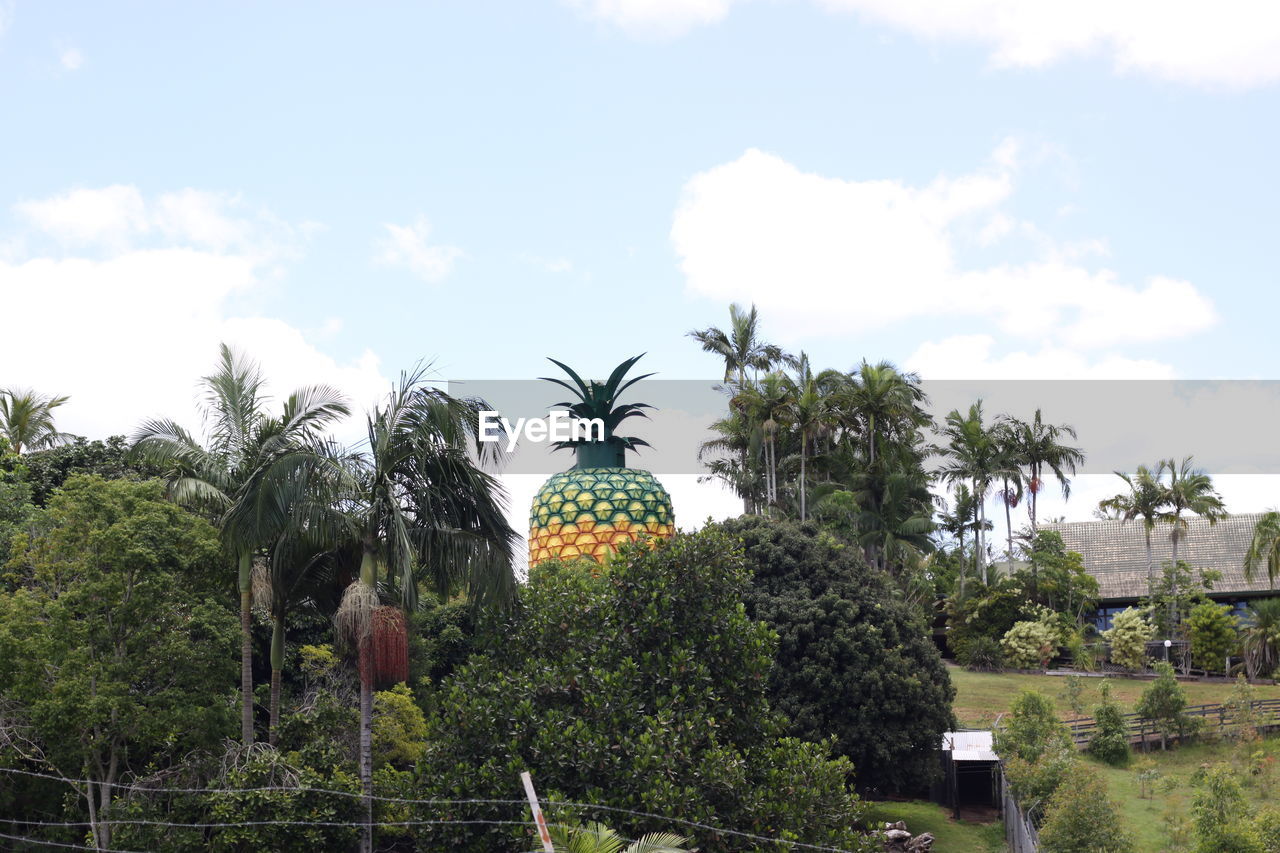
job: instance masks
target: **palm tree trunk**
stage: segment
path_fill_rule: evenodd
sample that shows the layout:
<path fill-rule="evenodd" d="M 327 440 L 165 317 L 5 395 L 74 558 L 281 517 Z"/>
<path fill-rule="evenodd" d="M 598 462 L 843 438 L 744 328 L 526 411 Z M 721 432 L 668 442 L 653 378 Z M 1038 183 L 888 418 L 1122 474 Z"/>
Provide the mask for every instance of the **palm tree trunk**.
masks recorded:
<path fill-rule="evenodd" d="M 1171 578 L 1174 582 L 1174 587 L 1170 591 L 1169 614 L 1169 632 L 1172 636 L 1176 616 L 1176 609 L 1177 595 L 1176 582 L 1178 567 L 1178 537 L 1179 531 L 1178 518 L 1175 514 L 1173 533 L 1171 537 L 1172 551 Z"/>
<path fill-rule="evenodd" d="M 802 522 L 806 520 L 806 467 L 807 443 L 802 432 L 801 439 L 801 455 L 800 478 L 800 514 Z"/>
<path fill-rule="evenodd" d="M 1033 539 L 1037 531 L 1037 496 L 1040 484 L 1039 477 L 1039 466 L 1034 464 L 1031 468 L 1030 498 L 1028 502 L 1029 517 Z"/>
<path fill-rule="evenodd" d="M 1153 559 L 1151 543 L 1151 533 L 1150 528 L 1145 528 L 1145 543 L 1147 567 L 1148 593 L 1149 599 L 1154 593 L 1154 578 Z"/>
<path fill-rule="evenodd" d="M 251 745 L 254 741 L 253 701 L 252 646 L 252 607 L 251 554 L 241 554 L 238 563 L 238 577 L 241 602 L 241 650 L 242 742 L 246 745 Z"/>
<path fill-rule="evenodd" d="M 1004 480 L 1004 491 L 1005 495 L 1004 500 L 1006 517 L 1007 537 L 1007 546 L 1008 544 L 1007 558 L 1011 563 L 1013 559 L 1012 528 L 1011 525 L 1011 510 L 1008 498 L 1008 481 Z"/>
<path fill-rule="evenodd" d="M 280 708 L 282 671 L 284 659 L 285 626 L 283 612 L 274 615 L 271 649 L 271 680 L 268 743 L 274 746 L 277 741 Z"/>
<path fill-rule="evenodd" d="M 361 853 L 373 853 L 373 795 L 372 772 L 372 730 L 373 670 L 371 624 L 361 631 L 358 648 L 359 660 L 360 694 L 359 768 L 362 796 L 363 823 L 360 846 Z M 361 583 L 376 589 L 377 568 L 373 552 L 366 546 L 362 559 L 360 575 Z"/>

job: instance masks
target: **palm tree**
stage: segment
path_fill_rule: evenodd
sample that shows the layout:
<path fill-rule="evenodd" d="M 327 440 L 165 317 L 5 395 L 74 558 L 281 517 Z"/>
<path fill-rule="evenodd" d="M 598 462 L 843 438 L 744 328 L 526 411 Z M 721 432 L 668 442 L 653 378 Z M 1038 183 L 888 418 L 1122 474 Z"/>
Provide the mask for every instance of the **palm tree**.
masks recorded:
<path fill-rule="evenodd" d="M 1280 511 L 1272 510 L 1263 515 L 1255 526 L 1252 539 L 1246 554 L 1243 568 L 1246 579 L 1251 581 L 1258 566 L 1265 561 L 1269 583 L 1273 589 L 1277 575 L 1280 574 Z"/>
<path fill-rule="evenodd" d="M 1148 588 L 1148 596 L 1154 594 L 1154 571 L 1151 540 L 1151 535 L 1157 524 L 1167 522 L 1169 518 L 1166 510 L 1167 498 L 1163 485 L 1159 481 L 1159 465 L 1155 473 L 1145 465 L 1140 465 L 1132 476 L 1123 472 L 1115 472 L 1126 484 L 1128 492 L 1120 493 L 1099 503 L 1099 509 L 1116 514 L 1123 523 L 1142 518 L 1146 551 Z"/>
<path fill-rule="evenodd" d="M 67 434 L 59 432 L 54 425 L 53 410 L 69 401 L 69 396 L 43 395 L 31 390 L 0 389 L 0 435 L 6 439 L 13 453 L 20 456 L 24 450 L 35 450 L 51 448 L 68 440 Z"/>
<path fill-rule="evenodd" d="M 224 546 L 235 558 L 241 603 L 241 652 L 242 742 L 253 743 L 252 612 L 252 560 L 255 552 L 271 544 L 273 532 L 257 524 L 250 524 L 230 511 L 238 505 L 244 506 L 253 500 L 267 501 L 266 495 L 251 495 L 250 487 L 281 482 L 279 476 L 267 476 L 266 471 L 287 468 L 291 459 L 312 454 L 322 431 L 349 411 L 339 392 L 322 385 L 300 389 L 289 396 L 280 418 L 266 416 L 265 381 L 258 366 L 222 344 L 217 371 L 201 380 L 205 395 L 201 406 L 208 433 L 204 445 L 191 433 L 173 420 L 155 419 L 144 422 L 132 438 L 131 453 L 142 462 L 165 471 L 170 500 L 204 513 L 217 522 Z"/>
<path fill-rule="evenodd" d="M 877 453 L 877 438 L 920 428 L 928 423 L 928 418 L 921 407 L 927 399 L 920 385 L 918 375 L 900 373 L 892 363 L 883 361 L 873 365 L 864 360 L 859 368 L 839 390 L 836 405 L 846 417 L 846 425 L 860 429 L 865 436 L 868 464 L 875 464 Z"/>
<path fill-rule="evenodd" d="M 972 404 L 966 415 L 954 410 L 948 414 L 942 433 L 949 443 L 941 452 L 948 461 L 940 468 L 940 475 L 946 483 L 968 482 L 977 508 L 975 530 L 975 566 L 985 585 L 988 581 L 984 553 L 984 532 L 988 522 L 985 516 L 985 501 L 995 480 L 1015 476 L 1013 463 L 1001 453 L 995 430 L 985 427 L 981 400 Z"/>
<path fill-rule="evenodd" d="M 714 326 L 706 329 L 690 331 L 688 335 L 700 343 L 704 351 L 718 355 L 724 359 L 724 382 L 735 380 L 740 387 L 746 383 L 746 371 L 750 369 L 754 371 L 767 370 L 786 359 L 781 347 L 759 340 L 759 314 L 754 304 L 746 312 L 736 303 L 730 305 L 730 325 L 728 333 Z"/>
<path fill-rule="evenodd" d="M 513 562 L 518 537 L 507 521 L 500 483 L 481 467 L 499 460 L 498 443 L 478 441 L 478 412 L 489 407 L 484 401 L 457 399 L 424 384 L 425 367 L 401 376 L 399 385 L 367 419 L 368 445 L 351 458 L 350 491 L 345 500 L 360 554 L 359 576 L 344 592 L 336 618 L 340 636 L 358 651 L 360 679 L 360 768 L 365 814 L 361 848 L 372 851 L 372 695 L 374 686 L 376 618 L 381 604 L 379 584 L 408 611 L 418 608 L 418 583 L 424 579 L 439 596 L 462 590 L 478 605 L 506 606 L 516 594 Z"/>
<path fill-rule="evenodd" d="M 556 853 L 694 853 L 681 846 L 687 843 L 687 838 L 671 833 L 650 833 L 636 841 L 630 842 L 619 835 L 613 830 L 599 823 L 590 823 L 583 827 L 570 827 L 563 825 L 548 826 Z"/>
<path fill-rule="evenodd" d="M 1213 487 L 1211 478 L 1203 471 L 1191 467 L 1192 457 L 1188 456 L 1178 462 L 1172 459 L 1165 460 L 1160 463 L 1160 471 L 1167 471 L 1170 479 L 1165 487 L 1166 501 L 1169 511 L 1167 520 L 1173 527 L 1171 534 L 1172 561 L 1176 568 L 1178 560 L 1178 545 L 1188 526 L 1188 521 L 1183 516 L 1184 511 L 1203 517 L 1211 526 L 1226 516 L 1226 509 L 1221 497 Z"/>
<path fill-rule="evenodd" d="M 800 521 L 807 520 L 807 487 L 806 470 L 810 447 L 832 424 L 832 413 L 827 400 L 820 392 L 806 355 L 802 352 L 798 359 L 796 375 L 788 378 L 789 392 L 786 419 L 798 432 L 800 454 L 799 505 Z"/>
<path fill-rule="evenodd" d="M 759 437 L 758 443 L 764 458 L 765 494 L 765 506 L 774 506 L 778 501 L 778 486 L 777 477 L 778 463 L 777 448 L 780 431 L 792 411 L 795 387 L 783 373 L 771 372 L 755 381 L 748 382 L 731 401 L 731 408 L 738 413 Z"/>
<path fill-rule="evenodd" d="M 1242 639 L 1246 667 L 1249 678 L 1272 675 L 1280 665 L 1280 597 L 1255 600 L 1248 607 Z"/>
<path fill-rule="evenodd" d="M 1043 485 L 1046 469 L 1059 481 L 1064 499 L 1068 498 L 1070 493 L 1070 482 L 1067 475 L 1074 475 L 1078 467 L 1084 463 L 1085 457 L 1083 451 L 1078 448 L 1062 443 L 1062 436 L 1068 436 L 1074 440 L 1077 436 L 1074 428 L 1069 425 L 1052 425 L 1043 422 L 1041 410 L 1037 408 L 1031 421 L 1025 422 L 1015 418 L 1008 418 L 1007 422 L 1013 431 L 1013 442 L 1020 465 L 1026 468 L 1025 483 L 1029 494 L 1028 513 L 1033 536 L 1037 530 L 1037 497 Z"/>
<path fill-rule="evenodd" d="M 1006 559 L 1012 563 L 1014 556 L 1011 511 L 1023 498 L 1024 479 L 1021 468 L 1022 460 L 1018 429 L 1013 418 L 1003 416 L 998 419 L 994 429 L 994 437 L 997 453 L 1001 459 L 1000 472 L 1001 487 L 997 492 L 1005 511 L 1006 519 L 1007 545 Z M 1033 562 L 1032 569 L 1034 577 L 1035 567 Z"/>

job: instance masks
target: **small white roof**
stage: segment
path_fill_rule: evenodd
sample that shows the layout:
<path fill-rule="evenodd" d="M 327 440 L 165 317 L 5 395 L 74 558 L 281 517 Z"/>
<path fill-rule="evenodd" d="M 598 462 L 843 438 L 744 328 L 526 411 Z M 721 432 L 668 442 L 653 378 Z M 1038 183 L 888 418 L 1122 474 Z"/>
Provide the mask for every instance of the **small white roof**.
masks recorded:
<path fill-rule="evenodd" d="M 993 751 L 991 731 L 944 732 L 942 750 L 951 752 L 953 761 L 995 761 L 999 759 Z"/>

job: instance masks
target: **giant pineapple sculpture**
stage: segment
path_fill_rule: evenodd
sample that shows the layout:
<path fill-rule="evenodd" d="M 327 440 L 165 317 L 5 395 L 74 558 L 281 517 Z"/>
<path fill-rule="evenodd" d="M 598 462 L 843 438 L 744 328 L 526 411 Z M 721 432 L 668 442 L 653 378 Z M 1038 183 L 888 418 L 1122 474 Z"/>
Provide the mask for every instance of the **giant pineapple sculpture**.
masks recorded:
<path fill-rule="evenodd" d="M 601 562 L 623 542 L 646 536 L 665 539 L 674 533 L 674 518 L 669 494 L 649 471 L 626 467 L 625 452 L 649 444 L 641 439 L 615 435 L 616 428 L 629 417 L 646 417 L 644 410 L 652 407 L 643 403 L 616 404 L 623 391 L 652 373 L 622 381 L 641 355 L 621 363 L 605 382 L 582 380 L 569 366 L 549 358 L 569 376 L 573 385 L 558 378 L 542 377 L 571 391 L 578 400 L 556 404 L 567 409 L 577 419 L 599 419 L 604 425 L 604 434 L 555 443 L 557 449 L 573 449 L 577 460 L 572 468 L 548 478 L 534 499 L 531 510 L 529 542 L 529 567 L 550 559 L 593 558 Z"/>

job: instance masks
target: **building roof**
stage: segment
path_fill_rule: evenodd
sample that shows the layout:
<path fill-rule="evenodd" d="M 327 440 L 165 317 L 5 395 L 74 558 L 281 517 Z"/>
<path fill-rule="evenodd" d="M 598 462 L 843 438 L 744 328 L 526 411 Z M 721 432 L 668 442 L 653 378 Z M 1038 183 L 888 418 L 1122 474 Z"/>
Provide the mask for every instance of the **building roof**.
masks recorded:
<path fill-rule="evenodd" d="M 998 759 L 993 750 L 993 733 L 989 731 L 962 731 L 944 733 L 942 737 L 943 742 L 942 749 L 952 753 L 952 759 L 956 761 L 994 761 Z"/>
<path fill-rule="evenodd" d="M 1067 549 L 1081 554 L 1085 569 L 1099 581 L 1102 601 L 1136 599 L 1147 595 L 1147 561 L 1142 520 L 1125 523 L 1115 520 L 1096 521 L 1052 524 L 1042 526 L 1060 533 Z M 1211 595 L 1267 593 L 1274 590 L 1266 576 L 1265 566 L 1259 567 L 1252 581 L 1245 580 L 1243 569 L 1244 558 L 1261 514 L 1232 515 L 1212 525 L 1199 518 L 1189 518 L 1187 528 L 1179 541 L 1178 558 L 1196 569 L 1211 569 L 1221 572 L 1222 578 L 1214 584 Z M 1170 525 L 1158 525 L 1151 533 L 1152 559 L 1155 573 L 1158 577 L 1163 563 L 1171 559 Z"/>

